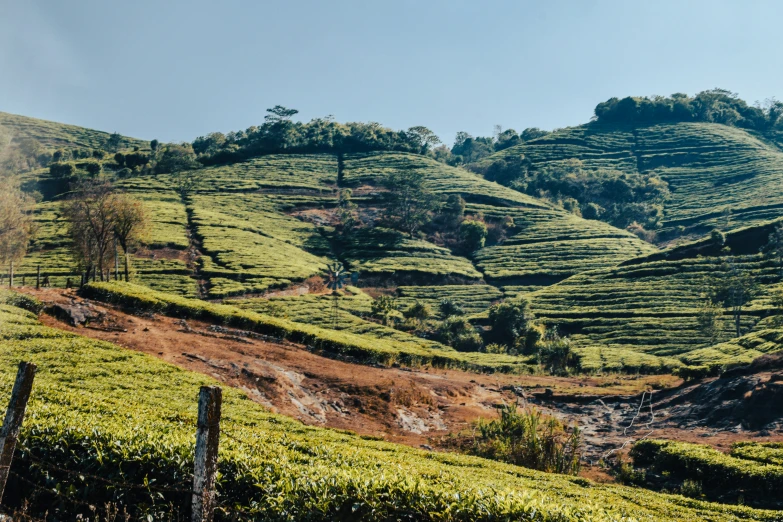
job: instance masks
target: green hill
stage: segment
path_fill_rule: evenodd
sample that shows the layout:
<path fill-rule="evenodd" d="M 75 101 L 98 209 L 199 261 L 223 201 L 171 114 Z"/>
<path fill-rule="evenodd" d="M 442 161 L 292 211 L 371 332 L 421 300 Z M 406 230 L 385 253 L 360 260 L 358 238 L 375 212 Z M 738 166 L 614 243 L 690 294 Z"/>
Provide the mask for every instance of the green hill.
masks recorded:
<path fill-rule="evenodd" d="M 710 278 L 720 273 L 720 265 L 726 258 L 722 245 L 716 245 L 709 239 L 623 262 L 615 267 L 582 273 L 531 295 L 533 306 L 539 316 L 569 334 L 583 355 L 583 367 L 596 370 L 617 369 L 655 371 L 657 366 L 664 370 L 682 364 L 717 367 L 748 362 L 764 353 L 781 350 L 781 343 L 757 341 L 758 335 L 767 335 L 753 329 L 760 320 L 771 312 L 768 293 L 779 285 L 779 267 L 758 252 L 778 222 L 738 230 L 727 235 L 725 244 L 733 253 L 732 258 L 739 270 L 754 273 L 761 290 L 746 307 L 742 319 L 743 330 L 750 333 L 745 337 L 728 341 L 734 334 L 732 318 L 727 311 L 719 318 L 720 338 L 727 341 L 714 347 L 700 330 L 698 323 L 699 307 L 705 301 Z"/>
<path fill-rule="evenodd" d="M 0 112 L 0 136 L 4 136 L 6 140 L 12 139 L 12 143 L 17 143 L 26 138 L 34 140 L 46 149 L 69 148 L 102 149 L 108 149 L 111 133 L 99 131 L 71 125 Z M 124 149 L 136 146 L 147 147 L 150 142 L 122 136 L 118 146 Z"/>
<path fill-rule="evenodd" d="M 629 173 L 655 174 L 668 183 L 672 195 L 665 204 L 661 235 L 664 239 L 686 234 L 702 234 L 713 228 L 728 230 L 783 216 L 783 194 L 770 188 L 783 184 L 783 154 L 777 144 L 752 131 L 720 124 L 692 122 L 652 124 L 615 124 L 595 123 L 558 130 L 543 137 L 504 150 L 482 159 L 474 168 L 486 168 L 498 159 L 508 159 L 524 155 L 531 163 L 531 170 L 538 170 L 571 159 L 578 159 L 589 169 L 609 169 Z"/>

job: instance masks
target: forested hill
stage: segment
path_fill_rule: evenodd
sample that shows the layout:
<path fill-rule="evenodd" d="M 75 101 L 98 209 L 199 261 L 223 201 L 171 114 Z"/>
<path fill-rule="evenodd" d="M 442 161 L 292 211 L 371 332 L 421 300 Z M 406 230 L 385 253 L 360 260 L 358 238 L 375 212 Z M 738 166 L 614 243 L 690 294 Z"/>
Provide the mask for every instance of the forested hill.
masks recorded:
<path fill-rule="evenodd" d="M 583 217 L 598 219 L 632 231 L 649 241 L 664 243 L 683 236 L 698 237 L 714 229 L 728 230 L 783 215 L 780 187 L 783 180 L 783 154 L 780 147 L 783 124 L 783 104 L 773 99 L 753 107 L 727 90 L 714 89 L 691 96 L 679 93 L 671 96 L 612 98 L 596 106 L 593 121 L 584 125 L 547 132 L 529 128 L 519 134 L 511 129 L 497 132 L 495 138 L 474 138 L 464 133 L 460 134 L 446 161 L 460 163 L 488 178 L 532 195 L 542 197 Z"/>

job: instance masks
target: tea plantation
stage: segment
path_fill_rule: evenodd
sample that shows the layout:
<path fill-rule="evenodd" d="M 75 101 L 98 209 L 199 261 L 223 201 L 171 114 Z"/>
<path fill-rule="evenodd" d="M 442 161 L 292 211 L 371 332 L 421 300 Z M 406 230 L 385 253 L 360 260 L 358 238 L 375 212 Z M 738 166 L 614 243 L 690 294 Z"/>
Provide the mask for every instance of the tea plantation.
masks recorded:
<path fill-rule="evenodd" d="M 219 459 L 219 520 L 262 518 L 266 520 L 385 520 L 403 518 L 422 520 L 530 520 L 542 521 L 611 520 L 776 520 L 776 512 L 710 503 L 633 488 L 598 484 L 584 479 L 544 473 L 473 457 L 430 452 L 359 437 L 350 433 L 305 426 L 285 417 L 268 413 L 234 389 L 225 388 Z M 92 505 L 114 502 L 128 507 L 135 518 L 161 518 L 182 512 L 190 497 L 185 492 L 191 484 L 197 388 L 215 381 L 138 353 L 41 326 L 32 313 L 3 303 L 0 307 L 0 400 L 7 401 L 18 359 L 32 360 L 39 369 L 8 486 L 58 519 L 71 519 Z M 139 487 L 122 489 L 107 488 L 94 477 Z M 2 294 L 3 301 L 29 306 L 32 302 Z"/>
<path fill-rule="evenodd" d="M 675 235 L 692 232 L 703 234 L 716 227 L 727 230 L 783 216 L 783 194 L 770 188 L 783 184 L 783 153 L 777 144 L 744 129 L 719 124 L 693 123 L 642 125 L 594 123 L 558 130 L 546 136 L 502 151 L 481 160 L 476 167 L 486 167 L 498 159 L 508 159 L 524 155 L 531 163 L 531 168 L 535 170 L 570 159 L 579 159 L 589 169 L 608 169 L 629 173 L 656 174 L 669 184 L 671 196 L 664 206 L 663 235 Z"/>
<path fill-rule="evenodd" d="M 739 230 L 726 236 L 726 246 L 741 255 L 730 256 L 739 271 L 751 273 L 760 284 L 758 292 L 745 307 L 741 320 L 744 337 L 735 338 L 732 316 L 726 311 L 718 319 L 720 344 L 713 345 L 712 339 L 705 337 L 698 323 L 699 307 L 703 304 L 710 289 L 710 280 L 722 271 L 721 264 L 728 259 L 722 248 L 705 240 L 621 263 L 616 267 L 586 272 L 534 293 L 530 297 L 537 314 L 549 323 L 568 333 L 583 353 L 583 368 L 610 369 L 644 367 L 651 371 L 656 365 L 671 368 L 680 364 L 717 367 L 745 363 L 765 353 L 782 349 L 778 330 L 758 321 L 770 313 L 769 292 L 779 284 L 779 270 L 775 263 L 757 253 L 761 245 L 777 222 Z"/>

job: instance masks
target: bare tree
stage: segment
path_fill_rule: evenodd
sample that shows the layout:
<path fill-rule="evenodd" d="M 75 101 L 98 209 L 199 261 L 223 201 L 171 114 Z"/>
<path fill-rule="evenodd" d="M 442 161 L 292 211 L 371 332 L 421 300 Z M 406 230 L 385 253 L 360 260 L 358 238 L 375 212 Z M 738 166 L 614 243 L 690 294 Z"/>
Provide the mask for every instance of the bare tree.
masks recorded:
<path fill-rule="evenodd" d="M 100 280 L 104 279 L 105 267 L 110 265 L 113 253 L 111 248 L 115 237 L 115 206 L 116 196 L 108 183 L 93 180 L 80 183 L 73 188 L 71 196 L 64 206 L 64 213 L 68 221 L 68 227 L 69 233 L 74 242 L 73 251 L 74 256 L 82 269 L 88 273 L 96 268 L 100 275 Z"/>
<path fill-rule="evenodd" d="M 34 223 L 31 214 L 34 200 L 21 191 L 17 182 L 10 178 L 0 179 L 0 263 L 9 265 L 9 286 L 13 286 L 14 263 L 19 261 L 25 256 L 31 239 L 35 231 Z"/>
<path fill-rule="evenodd" d="M 130 249 L 142 239 L 148 227 L 148 216 L 142 203 L 125 194 L 117 194 L 114 198 L 114 233 L 116 238 L 123 250 L 124 254 L 124 267 L 125 281 L 129 281 L 129 265 Z"/>

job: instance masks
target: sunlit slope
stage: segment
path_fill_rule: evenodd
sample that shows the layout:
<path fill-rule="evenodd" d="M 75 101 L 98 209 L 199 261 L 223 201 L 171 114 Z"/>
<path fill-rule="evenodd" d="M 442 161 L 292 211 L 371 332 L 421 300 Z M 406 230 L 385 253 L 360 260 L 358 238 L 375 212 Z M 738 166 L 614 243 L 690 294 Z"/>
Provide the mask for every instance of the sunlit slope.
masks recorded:
<path fill-rule="evenodd" d="M 714 346 L 701 330 L 697 320 L 700 308 L 709 289 L 709 280 L 720 273 L 720 266 L 725 258 L 720 248 L 705 240 L 700 242 L 623 263 L 619 266 L 582 273 L 530 295 L 537 316 L 568 333 L 583 355 L 583 367 L 599 369 L 628 369 L 642 368 L 648 371 L 677 364 L 718 366 L 748 362 L 763 353 L 777 350 L 781 347 L 772 343 L 730 341 L 734 334 L 732 319 L 728 311 L 720 318 L 721 332 L 718 345 Z M 772 224 L 735 231 L 727 236 L 727 244 L 737 254 L 732 257 L 739 269 L 755 273 L 761 289 L 756 299 L 746 306 L 742 321 L 743 332 L 752 331 L 757 322 L 770 311 L 769 291 L 779 283 L 778 268 L 758 253 L 759 243 L 766 240 L 772 228 Z"/>
<path fill-rule="evenodd" d="M 606 168 L 631 173 L 635 172 L 656 174 L 669 183 L 671 198 L 665 205 L 663 234 L 704 233 L 715 227 L 727 230 L 783 216 L 783 161 L 783 153 L 775 143 L 740 128 L 710 123 L 681 123 L 637 126 L 590 123 L 585 125 L 558 130 L 542 138 L 509 148 L 481 160 L 476 166 L 485 167 L 497 159 L 525 155 L 531 162 L 531 168 L 540 169 L 570 159 L 579 159 L 590 169 Z"/>
<path fill-rule="evenodd" d="M 342 519 L 381 520 L 408 518 L 419 520 L 621 520 L 775 520 L 775 512 L 709 503 L 630 488 L 598 484 L 579 478 L 544 473 L 472 457 L 430 452 L 363 438 L 347 433 L 305 426 L 286 417 L 270 414 L 232 388 L 223 390 L 223 413 L 218 464 L 222 476 L 218 486 L 221 505 L 260 517 L 317 521 Z M 126 499 L 134 507 L 151 501 L 163 506 L 180 497 L 161 495 L 144 487 L 187 489 L 192 482 L 193 442 L 198 387 L 216 383 L 203 375 L 185 371 L 142 354 L 41 326 L 33 315 L 11 306 L 0 305 L 0 375 L 2 400 L 6 402 L 19 359 L 30 360 L 38 365 L 36 382 L 20 438 L 13 470 L 43 489 L 52 479 L 67 485 L 68 496 L 102 506 L 111 499 L 106 488 L 94 488 L 94 482 L 72 481 L 29 460 L 30 455 L 45 461 L 68 462 L 68 470 L 139 485 Z M 38 491 L 31 487 L 20 491 L 30 498 Z"/>
<path fill-rule="evenodd" d="M 31 138 L 39 142 L 45 149 L 74 148 L 106 149 L 111 133 L 104 132 L 71 125 L 0 112 L 0 136 L 4 136 L 17 142 L 25 138 Z M 129 148 L 134 146 L 147 147 L 150 142 L 122 136 L 119 148 Z"/>
<path fill-rule="evenodd" d="M 511 216 L 515 225 L 507 239 L 501 244 L 484 248 L 475 254 L 473 262 L 486 278 L 496 284 L 541 286 L 557 281 L 584 270 L 615 265 L 623 260 L 658 250 L 633 235 L 601 222 L 585 220 L 541 201 L 480 177 L 464 170 L 447 166 L 425 157 L 403 153 L 347 154 L 345 161 L 345 182 L 349 184 L 378 183 L 383 175 L 396 169 L 409 169 L 421 174 L 433 190 L 443 194 L 457 193 L 468 202 L 467 213 L 500 220 Z"/>

